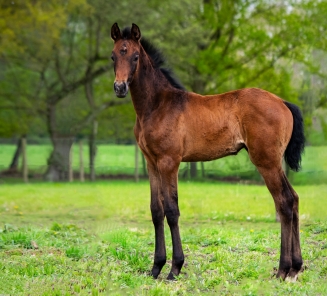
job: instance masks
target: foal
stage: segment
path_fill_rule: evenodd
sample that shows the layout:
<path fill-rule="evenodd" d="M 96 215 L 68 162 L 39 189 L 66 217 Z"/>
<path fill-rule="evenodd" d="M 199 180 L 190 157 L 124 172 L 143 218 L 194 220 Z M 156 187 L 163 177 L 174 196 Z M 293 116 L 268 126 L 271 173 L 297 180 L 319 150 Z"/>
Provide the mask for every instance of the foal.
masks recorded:
<path fill-rule="evenodd" d="M 187 91 L 171 76 L 169 71 L 160 67 L 163 63 L 163 58 L 155 48 L 141 37 L 140 29 L 135 24 L 121 32 L 116 22 L 111 29 L 111 36 L 114 41 L 112 56 L 115 74 L 114 90 L 118 97 L 125 97 L 130 89 L 132 100 L 137 117 L 134 131 L 137 142 L 147 161 L 151 193 L 151 210 L 155 233 L 155 250 L 152 277 L 157 278 L 166 261 L 166 251 L 164 235 L 164 218 L 166 217 L 170 228 L 173 246 L 172 267 L 167 279 L 172 279 L 179 274 L 184 262 L 184 258 L 178 225 L 179 215 L 177 183 L 178 169 L 181 162 L 207 161 L 238 153 L 243 147 L 247 150 L 251 160 L 261 174 L 273 198 L 281 220 L 281 250 L 279 267 L 277 277 L 284 279 L 288 276 L 295 280 L 302 266 L 302 260 L 299 237 L 298 196 L 290 184 L 282 169 L 282 159 L 283 155 L 290 168 L 297 171 L 300 167 L 301 155 L 304 148 L 303 120 L 298 107 L 283 100 L 273 94 L 263 90 L 254 88 L 242 89 L 222 94 L 204 96 Z"/>

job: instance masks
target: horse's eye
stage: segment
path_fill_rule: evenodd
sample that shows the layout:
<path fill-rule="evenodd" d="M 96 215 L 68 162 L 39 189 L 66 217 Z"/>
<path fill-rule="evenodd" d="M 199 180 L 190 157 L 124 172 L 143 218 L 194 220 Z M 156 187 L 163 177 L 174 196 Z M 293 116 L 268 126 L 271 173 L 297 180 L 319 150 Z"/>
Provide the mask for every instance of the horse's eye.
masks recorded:
<path fill-rule="evenodd" d="M 139 58 L 139 57 L 140 56 L 136 55 L 133 60 L 135 62 L 137 62 Z"/>

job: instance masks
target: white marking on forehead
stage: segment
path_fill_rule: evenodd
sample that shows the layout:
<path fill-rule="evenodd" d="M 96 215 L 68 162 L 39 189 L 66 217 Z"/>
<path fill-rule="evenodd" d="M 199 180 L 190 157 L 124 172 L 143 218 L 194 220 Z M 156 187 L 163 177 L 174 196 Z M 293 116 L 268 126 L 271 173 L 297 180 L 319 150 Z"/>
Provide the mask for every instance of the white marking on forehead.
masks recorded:
<path fill-rule="evenodd" d="M 127 50 L 126 43 L 123 43 L 122 48 L 121 46 L 120 53 L 121 55 L 125 55 L 127 52 Z"/>

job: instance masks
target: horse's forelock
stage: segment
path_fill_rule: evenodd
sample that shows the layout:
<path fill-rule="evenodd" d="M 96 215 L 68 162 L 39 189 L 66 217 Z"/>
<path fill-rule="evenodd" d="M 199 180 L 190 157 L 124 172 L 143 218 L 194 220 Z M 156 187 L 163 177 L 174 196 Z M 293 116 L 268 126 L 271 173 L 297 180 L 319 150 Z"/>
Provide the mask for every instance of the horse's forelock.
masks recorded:
<path fill-rule="evenodd" d="M 132 38 L 131 33 L 131 28 L 129 27 L 125 27 L 122 31 L 122 38 L 125 39 L 130 39 Z"/>

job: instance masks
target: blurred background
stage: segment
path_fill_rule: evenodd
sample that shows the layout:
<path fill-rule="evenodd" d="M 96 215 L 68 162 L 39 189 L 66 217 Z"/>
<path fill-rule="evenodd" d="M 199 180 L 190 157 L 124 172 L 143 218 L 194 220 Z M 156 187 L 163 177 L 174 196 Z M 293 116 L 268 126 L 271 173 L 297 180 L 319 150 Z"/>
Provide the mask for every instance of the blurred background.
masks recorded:
<path fill-rule="evenodd" d="M 110 37 L 110 30 L 113 23 L 117 21 L 121 29 L 135 22 L 140 28 L 142 34 L 164 53 L 167 66 L 172 69 L 187 90 L 203 94 L 215 94 L 246 87 L 259 87 L 276 94 L 282 98 L 298 105 L 302 110 L 305 122 L 306 150 L 303 160 L 303 170 L 299 173 L 288 172 L 290 180 L 296 184 L 319 184 L 327 182 L 327 21 L 327 1 L 302 0 L 290 1 L 211 0 L 193 1 L 189 0 L 173 1 L 144 0 L 132 1 L 92 0 L 52 0 L 46 1 L 32 0 L 10 1 L 0 0 L 0 183 L 12 180 L 23 181 L 43 180 L 54 181 L 92 180 L 108 178 L 146 178 L 145 161 L 135 144 L 133 129 L 135 114 L 130 97 L 117 99 L 113 90 L 114 73 L 110 57 L 113 43 Z M 180 179 L 218 179 L 238 182 L 261 183 L 261 178 L 247 156 L 246 150 L 238 155 L 207 163 L 185 163 L 180 166 Z"/>

